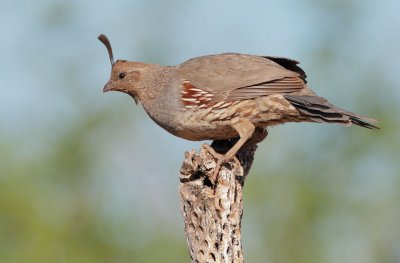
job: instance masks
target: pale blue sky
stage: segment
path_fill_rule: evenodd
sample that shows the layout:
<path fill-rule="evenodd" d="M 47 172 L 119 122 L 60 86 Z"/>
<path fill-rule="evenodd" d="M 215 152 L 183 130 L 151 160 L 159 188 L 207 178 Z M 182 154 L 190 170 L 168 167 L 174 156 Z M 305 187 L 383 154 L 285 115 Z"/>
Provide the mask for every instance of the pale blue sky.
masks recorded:
<path fill-rule="evenodd" d="M 97 1 L 43 1 L 1 1 L 0 6 L 0 28 L 2 33 L 0 54 L 1 84 L 2 93 L 0 107 L 1 129 L 5 134 L 22 136 L 25 132 L 31 130 L 38 134 L 53 128 L 55 133 L 62 132 L 65 123 L 82 115 L 76 104 L 82 104 L 90 110 L 103 109 L 121 103 L 130 110 L 144 117 L 139 108 L 131 105 L 129 99 L 121 94 L 102 95 L 101 89 L 109 76 L 109 64 L 105 49 L 97 39 L 99 33 L 106 33 L 111 40 L 117 58 L 164 64 L 178 64 L 194 56 L 224 52 L 236 52 L 285 56 L 300 60 L 303 68 L 307 71 L 310 86 L 319 93 L 351 109 L 352 98 L 364 92 L 360 79 L 356 79 L 357 65 L 350 64 L 353 58 L 370 68 L 372 74 L 383 76 L 393 94 L 390 98 L 399 101 L 397 83 L 400 56 L 398 51 L 400 35 L 399 3 L 393 0 L 381 1 L 362 1 L 362 7 L 355 10 L 356 18 L 349 17 L 346 11 L 361 1 L 250 1 L 245 4 L 241 1 L 113 1 L 101 3 Z M 328 43 L 329 49 L 336 50 L 339 57 L 333 59 L 322 69 L 313 65 L 316 54 L 322 52 L 315 49 L 322 43 Z M 350 19 L 350 28 L 341 27 L 342 21 Z M 331 68 L 335 70 L 334 74 L 328 74 Z M 158 127 L 150 126 L 157 133 Z M 345 91 L 351 95 L 342 96 Z"/>
<path fill-rule="evenodd" d="M 314 5 L 300 1 L 251 1 L 245 4 L 241 1 L 173 1 L 173 6 L 161 1 L 117 1 L 100 3 L 96 1 L 2 1 L 0 5 L 1 23 L 1 80 L 3 93 L 1 97 L 0 114 L 4 128 L 10 132 L 25 126 L 32 127 L 32 123 L 47 122 L 64 114 L 73 114 L 74 108 L 59 88 L 63 78 L 68 78 L 68 74 L 78 74 L 79 87 L 64 87 L 85 93 L 103 97 L 101 93 L 93 93 L 96 88 L 100 89 L 108 77 L 106 55 L 95 37 L 100 33 L 108 33 L 118 58 L 135 59 L 164 64 L 178 64 L 194 56 L 231 51 L 246 53 L 288 56 L 298 59 L 309 73 L 309 80 L 312 85 L 318 77 L 311 70 L 313 48 L 320 42 L 330 40 L 333 46 L 338 42 L 343 57 L 359 52 L 366 63 L 372 63 L 371 67 L 383 67 L 389 83 L 395 83 L 400 61 L 398 53 L 400 19 L 396 12 L 400 7 L 397 1 L 363 1 L 363 10 L 355 10 L 362 15 L 353 21 L 350 29 L 340 27 L 341 20 L 346 14 L 341 13 L 334 1 L 315 1 Z M 347 43 L 335 38 L 337 30 L 348 31 L 351 35 L 346 39 Z M 67 73 L 61 65 L 69 64 L 71 72 Z M 313 85 L 314 90 L 323 90 L 324 87 Z M 352 6 L 351 1 L 343 1 L 344 5 Z M 331 6 L 330 12 L 326 12 L 326 6 Z"/>

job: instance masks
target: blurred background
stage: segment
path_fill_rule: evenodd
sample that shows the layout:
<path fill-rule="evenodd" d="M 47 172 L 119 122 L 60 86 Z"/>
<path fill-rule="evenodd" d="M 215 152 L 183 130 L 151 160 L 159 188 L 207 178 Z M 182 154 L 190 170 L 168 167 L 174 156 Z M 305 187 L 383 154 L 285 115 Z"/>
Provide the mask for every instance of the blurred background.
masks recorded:
<path fill-rule="evenodd" d="M 301 61 L 311 87 L 334 104 L 357 113 L 380 119 L 380 131 L 336 125 L 308 124 L 290 124 L 271 128 L 267 139 L 259 147 L 253 167 L 245 186 L 243 228 L 244 251 L 247 262 L 400 263 L 400 94 L 398 82 L 400 63 L 400 31 L 399 2 L 394 0 L 375 1 L 371 0 L 193 1 L 118 0 L 114 1 L 69 1 L 53 0 L 25 1 L 0 1 L 0 79 L 1 85 L 0 108 L 0 262 L 189 262 L 179 206 L 178 189 L 178 173 L 186 150 L 198 149 L 202 142 L 188 142 L 170 135 L 152 122 L 130 97 L 121 93 L 102 93 L 102 87 L 109 78 L 110 66 L 106 50 L 96 37 L 102 32 L 110 38 L 116 58 L 170 65 L 178 64 L 195 56 L 225 52 L 236 52 L 290 57 Z"/>

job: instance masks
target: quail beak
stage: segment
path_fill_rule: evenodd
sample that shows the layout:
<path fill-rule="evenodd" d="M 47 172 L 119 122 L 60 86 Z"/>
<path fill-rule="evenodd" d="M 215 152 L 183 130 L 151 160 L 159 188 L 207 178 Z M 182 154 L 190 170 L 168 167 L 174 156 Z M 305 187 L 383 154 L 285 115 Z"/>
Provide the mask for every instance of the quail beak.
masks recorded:
<path fill-rule="evenodd" d="M 138 104 L 138 100 L 136 96 L 136 94 L 129 92 L 126 90 L 120 89 L 113 87 L 114 86 L 109 83 L 111 82 L 109 82 L 104 86 L 103 90 L 103 94 L 104 93 L 111 91 L 118 91 L 129 94 L 134 100 L 136 104 Z"/>
<path fill-rule="evenodd" d="M 112 84 L 111 86 L 109 82 L 104 86 L 103 91 L 104 93 L 110 91 L 114 90 L 112 86 Z"/>
<path fill-rule="evenodd" d="M 125 93 L 126 93 L 128 92 L 124 89 L 118 86 L 116 86 L 109 83 L 111 82 L 109 82 L 104 86 L 103 90 L 104 94 L 106 92 L 113 91 L 117 91 Z"/>

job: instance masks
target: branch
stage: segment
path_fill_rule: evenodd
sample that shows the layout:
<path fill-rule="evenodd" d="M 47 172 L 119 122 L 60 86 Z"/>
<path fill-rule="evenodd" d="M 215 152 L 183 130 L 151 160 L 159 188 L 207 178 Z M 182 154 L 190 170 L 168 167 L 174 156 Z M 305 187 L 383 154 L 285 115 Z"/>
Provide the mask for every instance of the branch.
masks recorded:
<path fill-rule="evenodd" d="M 222 166 L 215 183 L 211 181 L 212 175 L 216 166 L 216 161 L 207 146 L 203 144 L 198 155 L 194 150 L 185 153 L 185 158 L 180 173 L 180 183 L 181 211 L 184 217 L 185 231 L 190 254 L 192 262 L 200 263 L 205 262 L 243 262 L 243 256 L 241 240 L 241 220 L 243 212 L 242 193 L 242 189 L 246 176 L 249 171 L 252 164 L 255 151 L 257 147 L 256 145 L 246 146 L 239 151 L 235 160 L 231 160 L 228 164 Z M 224 141 L 214 141 L 211 146 L 217 153 L 225 153 L 235 143 L 234 139 Z"/>

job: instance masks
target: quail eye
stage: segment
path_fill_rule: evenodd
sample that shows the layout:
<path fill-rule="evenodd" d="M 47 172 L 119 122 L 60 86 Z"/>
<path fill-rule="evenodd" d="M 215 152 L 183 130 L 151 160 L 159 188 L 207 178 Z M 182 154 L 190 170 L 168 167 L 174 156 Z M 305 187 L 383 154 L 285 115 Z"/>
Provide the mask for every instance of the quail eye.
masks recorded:
<path fill-rule="evenodd" d="M 118 77 L 120 78 L 118 79 L 124 79 L 125 77 L 125 73 L 120 73 Z"/>

